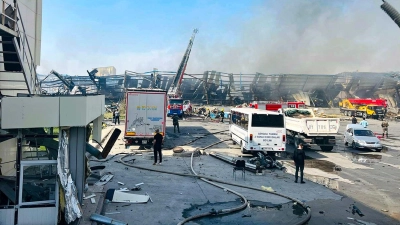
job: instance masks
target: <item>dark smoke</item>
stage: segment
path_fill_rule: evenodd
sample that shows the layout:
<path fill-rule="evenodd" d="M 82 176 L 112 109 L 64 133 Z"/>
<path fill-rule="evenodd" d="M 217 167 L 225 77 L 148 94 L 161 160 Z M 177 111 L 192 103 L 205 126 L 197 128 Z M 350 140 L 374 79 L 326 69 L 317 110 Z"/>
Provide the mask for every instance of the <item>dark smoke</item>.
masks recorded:
<path fill-rule="evenodd" d="M 271 0 L 253 8 L 254 17 L 247 21 L 234 21 L 230 26 L 237 27 L 239 37 L 233 43 L 225 40 L 210 41 L 201 37 L 203 30 L 199 33 L 193 48 L 187 71 L 195 73 L 200 71 L 209 70 L 238 73 L 243 72 L 249 73 L 258 72 L 267 74 L 284 73 L 332 74 L 348 71 L 383 72 L 400 70 L 400 29 L 380 7 L 382 2 L 378 0 L 337 0 L 333 1 L 323 0 Z M 395 9 L 400 10 L 400 0 L 388 1 Z"/>

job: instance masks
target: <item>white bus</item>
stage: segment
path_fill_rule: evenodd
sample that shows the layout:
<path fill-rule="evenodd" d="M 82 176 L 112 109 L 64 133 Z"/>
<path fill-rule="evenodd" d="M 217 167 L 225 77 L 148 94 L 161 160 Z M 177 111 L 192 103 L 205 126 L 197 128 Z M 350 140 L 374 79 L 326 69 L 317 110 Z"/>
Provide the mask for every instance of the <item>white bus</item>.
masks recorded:
<path fill-rule="evenodd" d="M 250 108 L 231 108 L 230 125 L 230 133 L 233 144 L 237 144 L 240 145 L 242 153 L 255 153 L 261 151 L 267 153 L 278 152 L 282 152 L 286 150 L 286 139 L 285 118 L 281 111 L 277 112 Z"/>

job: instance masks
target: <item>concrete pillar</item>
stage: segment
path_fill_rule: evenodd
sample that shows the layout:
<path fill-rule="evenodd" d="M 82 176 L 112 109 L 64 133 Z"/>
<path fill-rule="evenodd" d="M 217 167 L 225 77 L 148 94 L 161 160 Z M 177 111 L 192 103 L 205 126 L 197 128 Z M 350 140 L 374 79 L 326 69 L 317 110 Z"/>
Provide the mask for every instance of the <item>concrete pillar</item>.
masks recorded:
<path fill-rule="evenodd" d="M 92 139 L 93 139 L 99 143 L 101 143 L 102 126 L 103 118 L 104 120 L 104 115 L 101 115 L 101 116 L 94 120 L 93 122 Z"/>
<path fill-rule="evenodd" d="M 77 190 L 78 201 L 82 204 L 83 200 L 83 194 L 85 182 L 85 167 L 86 169 L 85 161 L 86 131 L 86 127 L 71 127 L 69 133 L 69 168 L 72 178 L 75 183 Z"/>

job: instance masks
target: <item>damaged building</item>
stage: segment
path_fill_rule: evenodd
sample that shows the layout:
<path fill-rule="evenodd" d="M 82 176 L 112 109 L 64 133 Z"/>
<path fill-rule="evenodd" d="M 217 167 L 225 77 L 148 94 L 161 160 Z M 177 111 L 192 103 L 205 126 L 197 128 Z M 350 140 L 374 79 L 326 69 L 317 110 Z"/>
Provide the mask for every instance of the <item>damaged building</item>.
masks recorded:
<path fill-rule="evenodd" d="M 264 74 L 260 73 L 250 74 L 237 74 L 212 71 L 206 71 L 201 74 L 185 74 L 183 80 L 181 88 L 183 93 L 183 98 L 198 104 L 212 104 L 233 105 L 256 100 L 285 101 L 304 101 L 307 105 L 317 107 L 338 107 L 338 102 L 344 98 L 384 98 L 388 100 L 389 107 L 397 107 L 399 103 L 399 74 L 394 72 L 383 73 L 361 72 L 346 72 L 334 75 L 324 74 Z M 88 93 L 97 93 L 105 95 L 107 103 L 122 100 L 125 88 L 148 88 L 158 86 L 167 91 L 171 85 L 175 72 L 158 71 L 155 77 L 152 72 L 141 73 L 126 71 L 125 74 L 108 76 L 98 76 L 94 73 L 87 76 L 74 76 L 62 75 L 60 79 L 51 74 L 47 76 L 41 76 L 43 80 L 41 87 L 43 93 L 50 94 L 62 94 L 62 91 L 69 88 L 62 79 L 69 80 L 75 85 L 69 85 L 70 90 L 77 84 Z"/>
<path fill-rule="evenodd" d="M 41 44 L 42 0 L 27 0 L 9 1 L 3 0 L 1 5 L 3 14 L 0 26 L 1 46 L 0 83 L 0 111 L 0 224 L 17 224 L 21 225 L 42 224 L 56 224 L 63 221 L 71 223 L 82 216 L 82 210 L 80 206 L 82 202 L 86 169 L 86 151 L 101 158 L 97 149 L 88 144 L 90 133 L 87 129 L 93 130 L 92 138 L 100 142 L 105 100 L 104 95 L 94 94 L 82 94 L 65 96 L 61 95 L 43 95 L 40 86 L 40 82 L 36 73 L 36 68 L 40 63 Z"/>

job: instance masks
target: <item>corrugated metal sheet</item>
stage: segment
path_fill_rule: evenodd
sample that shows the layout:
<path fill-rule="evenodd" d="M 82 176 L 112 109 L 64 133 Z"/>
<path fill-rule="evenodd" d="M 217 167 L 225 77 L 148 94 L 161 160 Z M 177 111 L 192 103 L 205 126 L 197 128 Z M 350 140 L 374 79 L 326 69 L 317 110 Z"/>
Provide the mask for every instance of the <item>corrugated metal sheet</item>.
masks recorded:
<path fill-rule="evenodd" d="M 18 225 L 56 225 L 57 223 L 57 215 L 58 215 L 56 207 L 41 207 L 39 208 L 20 208 L 18 214 Z"/>
<path fill-rule="evenodd" d="M 0 225 L 5 225 L 14 224 L 14 214 L 15 210 L 13 209 L 0 209 Z"/>

